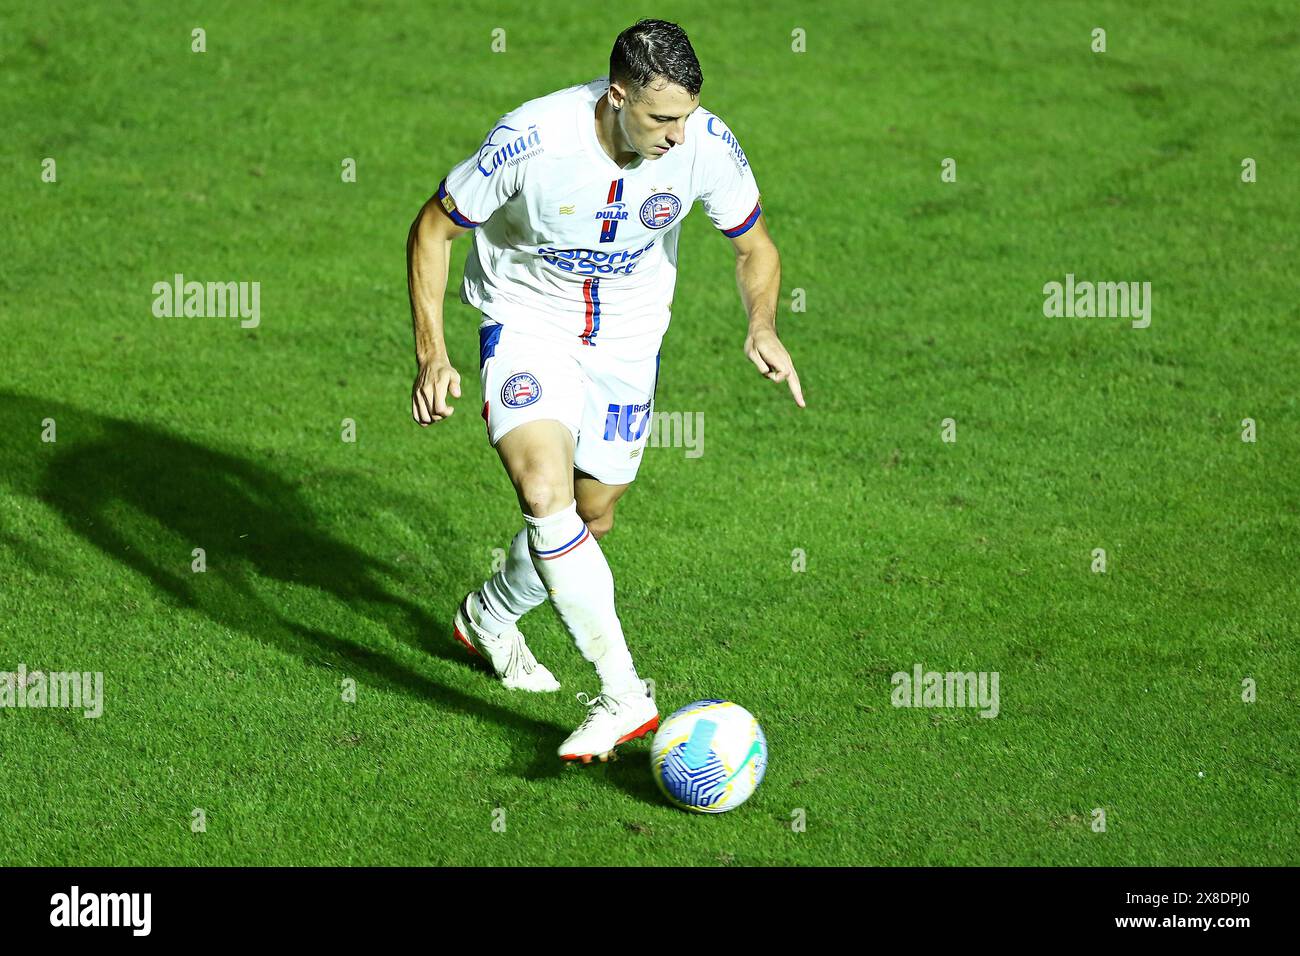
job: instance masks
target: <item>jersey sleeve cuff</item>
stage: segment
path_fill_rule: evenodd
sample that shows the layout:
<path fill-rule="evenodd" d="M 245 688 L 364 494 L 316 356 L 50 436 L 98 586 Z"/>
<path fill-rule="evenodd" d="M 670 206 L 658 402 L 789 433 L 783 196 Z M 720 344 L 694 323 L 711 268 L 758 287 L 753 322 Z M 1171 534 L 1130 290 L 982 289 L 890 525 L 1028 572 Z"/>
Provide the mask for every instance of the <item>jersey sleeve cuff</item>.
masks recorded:
<path fill-rule="evenodd" d="M 480 223 L 470 219 L 462 214 L 455 201 L 446 189 L 446 179 L 444 178 L 439 185 L 437 193 L 437 199 L 445 212 L 457 226 L 464 228 L 475 228 Z"/>
<path fill-rule="evenodd" d="M 735 227 L 728 229 L 723 229 L 722 232 L 729 238 L 735 238 L 747 232 L 754 224 L 761 214 L 761 202 L 757 202 L 753 210 L 745 220 Z"/>

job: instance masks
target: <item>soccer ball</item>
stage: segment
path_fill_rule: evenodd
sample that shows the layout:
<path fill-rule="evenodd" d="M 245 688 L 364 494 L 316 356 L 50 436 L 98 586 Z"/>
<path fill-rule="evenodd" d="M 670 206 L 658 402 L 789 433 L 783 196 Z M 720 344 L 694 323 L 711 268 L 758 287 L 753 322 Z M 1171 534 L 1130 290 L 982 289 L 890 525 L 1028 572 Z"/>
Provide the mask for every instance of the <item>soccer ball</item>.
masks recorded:
<path fill-rule="evenodd" d="M 653 740 L 651 762 L 653 775 L 661 791 L 677 806 L 699 813 L 719 813 L 734 809 L 749 798 L 763 778 L 767 762 L 767 745 L 764 733 L 753 715 L 738 705 L 728 701 L 710 699 L 697 701 L 676 711 L 661 724 Z"/>

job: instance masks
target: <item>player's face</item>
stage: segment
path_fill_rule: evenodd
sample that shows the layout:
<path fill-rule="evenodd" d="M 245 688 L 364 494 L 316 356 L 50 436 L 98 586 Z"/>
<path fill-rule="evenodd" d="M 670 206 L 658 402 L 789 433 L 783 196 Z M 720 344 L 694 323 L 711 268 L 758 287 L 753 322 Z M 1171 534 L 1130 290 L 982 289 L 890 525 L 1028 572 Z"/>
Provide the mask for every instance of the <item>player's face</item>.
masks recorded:
<path fill-rule="evenodd" d="M 685 125 L 688 117 L 699 105 L 698 96 L 692 96 L 682 87 L 672 83 L 664 84 L 662 80 L 640 91 L 640 96 L 634 101 L 625 101 L 621 114 L 624 134 L 633 150 L 648 159 L 657 159 L 667 154 L 668 150 L 685 143 Z"/>

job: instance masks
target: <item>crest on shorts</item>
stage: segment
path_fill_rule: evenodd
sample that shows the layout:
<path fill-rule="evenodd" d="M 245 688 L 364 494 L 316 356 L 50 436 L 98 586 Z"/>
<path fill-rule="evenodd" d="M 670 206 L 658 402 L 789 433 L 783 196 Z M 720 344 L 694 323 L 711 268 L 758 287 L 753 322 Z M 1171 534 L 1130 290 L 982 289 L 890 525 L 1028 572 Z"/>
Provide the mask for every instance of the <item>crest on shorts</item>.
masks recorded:
<path fill-rule="evenodd" d="M 640 209 L 640 219 L 647 228 L 654 229 L 662 229 L 674 222 L 681 211 L 681 200 L 672 193 L 660 192 L 649 197 L 642 205 Z"/>
<path fill-rule="evenodd" d="M 504 405 L 510 408 L 517 408 L 524 407 L 533 403 L 541 397 L 541 387 L 535 376 L 528 372 L 520 372 L 509 377 L 503 386 L 501 393 L 501 399 Z"/>

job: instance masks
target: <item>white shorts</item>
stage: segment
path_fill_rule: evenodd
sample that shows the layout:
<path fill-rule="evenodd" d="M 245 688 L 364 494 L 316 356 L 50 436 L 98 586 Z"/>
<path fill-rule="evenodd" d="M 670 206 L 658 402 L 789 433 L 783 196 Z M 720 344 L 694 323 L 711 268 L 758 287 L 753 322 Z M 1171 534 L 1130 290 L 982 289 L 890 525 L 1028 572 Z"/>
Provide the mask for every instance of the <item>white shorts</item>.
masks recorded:
<path fill-rule="evenodd" d="M 570 346 L 509 330 L 487 319 L 480 329 L 480 372 L 482 411 L 492 446 L 516 426 L 536 420 L 556 420 L 567 426 L 575 438 L 575 468 L 607 484 L 623 484 L 633 481 L 650 435 L 660 356 L 634 360 L 617 357 L 574 339 Z"/>

